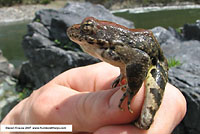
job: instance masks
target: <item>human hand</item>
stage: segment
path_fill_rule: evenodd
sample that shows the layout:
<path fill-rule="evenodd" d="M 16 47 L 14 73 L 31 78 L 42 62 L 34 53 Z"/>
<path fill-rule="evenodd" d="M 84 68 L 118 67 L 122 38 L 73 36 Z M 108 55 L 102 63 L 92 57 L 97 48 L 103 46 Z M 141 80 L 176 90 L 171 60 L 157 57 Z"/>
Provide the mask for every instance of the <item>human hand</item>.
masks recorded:
<path fill-rule="evenodd" d="M 45 85 L 31 94 L 31 96 L 19 103 L 5 118 L 2 122 L 2 124 L 73 124 L 73 132 L 85 133 L 104 134 L 151 134 L 158 134 L 156 133 L 169 134 L 183 118 L 186 112 L 186 103 L 185 99 L 178 89 L 167 83 L 163 100 L 159 110 L 156 114 L 154 121 L 149 130 L 141 130 L 129 123 L 134 120 L 139 116 L 144 98 L 144 88 L 143 85 L 131 102 L 131 108 L 134 110 L 132 115 L 127 109 L 126 101 L 123 103 L 124 111 L 122 111 L 118 108 L 118 104 L 123 92 L 119 88 L 111 89 L 111 84 L 115 78 L 119 75 L 119 69 L 103 62 L 93 65 L 72 69 L 61 74 Z"/>

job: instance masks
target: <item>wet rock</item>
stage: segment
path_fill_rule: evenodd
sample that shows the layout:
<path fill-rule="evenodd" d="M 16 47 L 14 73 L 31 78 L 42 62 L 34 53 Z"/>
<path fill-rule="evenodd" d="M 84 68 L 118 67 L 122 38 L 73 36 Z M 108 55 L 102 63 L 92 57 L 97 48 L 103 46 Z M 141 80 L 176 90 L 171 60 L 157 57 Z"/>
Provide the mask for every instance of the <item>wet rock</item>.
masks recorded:
<path fill-rule="evenodd" d="M 186 40 L 200 40 L 200 20 L 197 20 L 195 24 L 185 24 L 183 28 L 183 35 Z"/>
<path fill-rule="evenodd" d="M 19 78 L 19 85 L 24 85 L 17 89 L 23 89 L 23 87 L 28 85 L 29 87 L 38 88 L 40 87 L 59 74 L 64 71 L 74 67 L 82 66 L 98 62 L 100 61 L 80 51 L 80 47 L 76 44 L 71 42 L 67 36 L 66 31 L 68 27 L 76 23 L 80 23 L 84 18 L 88 16 L 92 16 L 98 19 L 113 21 L 128 27 L 133 27 L 133 23 L 124 19 L 117 17 L 113 15 L 106 9 L 100 5 L 95 5 L 88 3 L 68 3 L 65 7 L 59 10 L 47 9 L 38 11 L 33 21 L 28 26 L 28 34 L 24 37 L 22 45 L 24 49 L 25 54 L 29 61 L 23 64 Z"/>

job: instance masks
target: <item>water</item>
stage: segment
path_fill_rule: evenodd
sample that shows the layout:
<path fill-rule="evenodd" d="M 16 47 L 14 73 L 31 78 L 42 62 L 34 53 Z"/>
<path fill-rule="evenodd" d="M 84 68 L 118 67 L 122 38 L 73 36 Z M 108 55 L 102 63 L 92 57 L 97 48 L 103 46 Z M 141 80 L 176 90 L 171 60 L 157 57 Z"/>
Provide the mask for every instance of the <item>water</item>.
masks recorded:
<path fill-rule="evenodd" d="M 144 13 L 127 13 L 129 12 L 113 13 L 117 16 L 120 16 L 134 22 L 136 28 L 141 28 L 150 29 L 156 26 L 162 26 L 166 28 L 170 26 L 174 28 L 178 28 L 182 26 L 187 23 L 195 23 L 196 19 L 200 19 L 200 9 L 185 9 L 183 10 L 173 10 L 155 11 Z M 26 33 L 27 29 L 26 24 L 27 26 L 28 22 L 18 22 L 10 24 L 4 25 L 6 24 L 0 24 L 0 48 L 3 52 L 4 56 L 12 63 L 16 66 L 18 66 L 27 58 L 25 58 L 21 44 L 23 37 Z"/>
<path fill-rule="evenodd" d="M 24 21 L 26 22 L 18 22 L 7 24 L 1 24 L 0 27 L 0 49 L 2 50 L 4 57 L 5 57 L 12 63 L 17 67 L 22 63 L 22 61 L 26 60 L 21 44 L 23 37 L 26 34 L 28 21 Z"/>
<path fill-rule="evenodd" d="M 200 9 L 184 9 L 180 10 L 171 10 L 155 11 L 144 13 L 131 13 L 127 12 L 113 13 L 117 16 L 119 16 L 134 22 L 136 28 L 141 28 L 150 29 L 157 26 L 162 26 L 166 28 L 167 28 L 170 26 L 174 28 L 178 28 L 183 26 L 184 24 L 189 23 L 196 23 L 194 22 L 198 19 L 200 19 Z"/>

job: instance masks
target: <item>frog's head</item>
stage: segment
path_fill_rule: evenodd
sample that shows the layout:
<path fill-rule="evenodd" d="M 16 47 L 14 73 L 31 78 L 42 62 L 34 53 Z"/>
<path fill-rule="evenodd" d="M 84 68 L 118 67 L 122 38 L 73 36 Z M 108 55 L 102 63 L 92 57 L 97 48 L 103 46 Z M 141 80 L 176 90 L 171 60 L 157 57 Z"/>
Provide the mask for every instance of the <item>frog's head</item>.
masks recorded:
<path fill-rule="evenodd" d="M 112 64 L 114 62 L 116 62 L 116 60 L 119 60 L 119 56 L 116 54 L 115 49 L 116 44 L 119 43 L 123 44 L 121 40 L 116 40 L 118 35 L 120 35 L 116 33 L 122 32 L 121 27 L 124 27 L 115 23 L 104 21 L 98 20 L 92 17 L 86 17 L 81 24 L 76 24 L 72 26 L 67 29 L 67 34 L 70 39 L 81 46 L 82 49 L 89 54 L 104 61 L 106 61 Z"/>
<path fill-rule="evenodd" d="M 97 25 L 98 27 L 97 21 L 96 19 L 92 17 L 87 17 L 89 18 L 84 19 L 82 23 L 80 24 L 76 24 L 72 26 L 67 29 L 67 34 L 70 39 L 80 45 L 87 45 L 91 44 L 91 45 L 95 43 L 97 39 L 96 35 L 98 30 L 98 29 Z"/>
<path fill-rule="evenodd" d="M 100 56 L 102 52 L 102 50 L 108 48 L 108 44 L 109 44 L 107 40 L 106 39 L 106 27 L 100 24 L 100 21 L 92 17 L 88 17 L 84 19 L 81 24 L 76 24 L 72 26 L 67 29 L 67 34 L 70 39 L 81 46 L 82 49 L 91 55 L 95 56 L 96 57 L 100 58 Z"/>

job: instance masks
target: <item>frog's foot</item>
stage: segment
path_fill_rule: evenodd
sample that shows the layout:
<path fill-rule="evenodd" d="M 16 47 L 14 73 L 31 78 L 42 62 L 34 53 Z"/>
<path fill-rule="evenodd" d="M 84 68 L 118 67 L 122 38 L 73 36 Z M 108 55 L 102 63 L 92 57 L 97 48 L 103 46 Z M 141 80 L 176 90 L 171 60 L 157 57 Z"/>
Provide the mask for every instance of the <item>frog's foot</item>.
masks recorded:
<path fill-rule="evenodd" d="M 128 102 L 127 103 L 129 112 L 132 113 L 133 113 L 133 111 L 130 106 L 132 98 L 133 98 L 133 94 L 128 91 L 130 90 L 126 90 L 126 91 L 121 98 L 118 106 L 119 107 L 121 111 L 125 111 L 124 110 L 121 105 L 122 105 L 123 102 L 128 95 Z M 126 86 L 128 85 L 123 85 Z"/>
<path fill-rule="evenodd" d="M 118 106 L 119 107 L 121 111 L 125 111 L 124 110 L 121 105 L 122 105 L 122 104 L 124 100 L 127 96 L 127 92 L 125 92 L 121 98 Z"/>
<path fill-rule="evenodd" d="M 117 87 L 117 86 L 120 82 L 122 79 L 122 75 L 120 74 L 112 83 L 111 87 L 113 88 Z"/>

